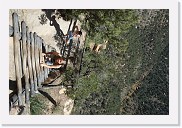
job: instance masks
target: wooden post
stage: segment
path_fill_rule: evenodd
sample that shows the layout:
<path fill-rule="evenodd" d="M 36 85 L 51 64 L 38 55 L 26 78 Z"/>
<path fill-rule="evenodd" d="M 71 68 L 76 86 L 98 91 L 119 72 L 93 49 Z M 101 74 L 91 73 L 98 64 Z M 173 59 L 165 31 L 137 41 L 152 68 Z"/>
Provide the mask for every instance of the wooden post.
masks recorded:
<path fill-rule="evenodd" d="M 13 30 L 14 31 L 12 26 L 9 25 L 9 36 L 10 38 L 13 34 Z"/>
<path fill-rule="evenodd" d="M 37 61 L 38 75 L 39 73 L 38 85 L 40 89 L 42 87 L 41 83 L 42 81 L 42 77 L 40 64 L 41 58 L 42 55 L 40 54 L 42 54 L 40 50 L 41 41 L 42 41 L 40 37 L 38 35 L 37 38 L 37 48 L 38 52 Z"/>
<path fill-rule="evenodd" d="M 64 40 L 63 43 L 61 51 L 62 56 L 64 57 L 66 48 L 67 46 L 66 47 L 66 42 Z"/>
<path fill-rule="evenodd" d="M 47 72 L 47 68 L 43 67 L 44 69 L 44 82 L 48 76 Z M 47 51 L 46 50 L 46 46 L 43 40 L 43 46 L 45 50 L 45 54 Z"/>
<path fill-rule="evenodd" d="M 31 47 L 30 42 L 30 34 L 28 30 L 28 26 L 26 29 L 27 29 L 27 44 L 28 58 L 28 66 L 29 74 L 30 78 L 29 76 L 30 84 L 30 93 L 33 97 L 34 93 L 34 82 L 32 70 L 32 62 L 31 55 L 31 51 L 30 47 L 31 49 L 30 45 Z"/>
<path fill-rule="evenodd" d="M 71 39 L 69 44 L 67 57 L 66 58 L 66 65 L 65 63 L 64 69 L 66 69 L 68 61 L 69 56 L 70 58 L 70 53 L 73 41 L 72 39 Z"/>
<path fill-rule="evenodd" d="M 32 54 L 31 58 L 32 60 L 32 68 L 34 79 L 34 88 L 33 86 L 34 91 L 37 91 L 37 77 L 35 65 L 35 45 L 34 47 L 35 43 L 34 44 L 35 40 L 34 42 L 34 37 L 33 33 L 30 33 L 31 38 L 31 42 Z"/>
<path fill-rule="evenodd" d="M 52 52 L 52 49 L 50 45 L 48 47 L 48 51 L 51 52 Z M 48 75 L 52 69 L 50 67 L 48 70 Z"/>
<path fill-rule="evenodd" d="M 14 33 L 14 28 L 13 27 L 9 25 L 9 37 L 13 37 Z M 19 34 L 19 41 L 21 38 L 21 32 L 19 32 L 18 36 Z"/>
<path fill-rule="evenodd" d="M 27 50 L 26 35 L 26 25 L 24 21 L 23 21 L 21 25 L 22 34 L 22 38 L 23 52 L 23 73 L 25 77 L 25 102 L 28 103 L 29 101 L 29 84 L 28 77 L 27 62 Z"/>
<path fill-rule="evenodd" d="M 44 67 L 45 71 L 45 80 L 48 76 L 48 68 Z M 46 54 L 48 51 L 48 45 L 45 45 Z"/>
<path fill-rule="evenodd" d="M 73 23 L 72 32 L 74 32 L 77 21 L 76 19 Z"/>
<path fill-rule="evenodd" d="M 50 47 L 50 45 L 47 45 L 47 52 L 51 52 Z M 50 70 L 51 69 L 47 68 L 47 72 L 49 75 Z"/>
<path fill-rule="evenodd" d="M 70 30 L 73 20 L 74 19 L 71 19 L 67 32 L 67 34 Z"/>
<path fill-rule="evenodd" d="M 42 46 L 43 40 L 44 39 L 40 38 L 40 43 L 39 47 L 40 51 L 39 56 L 40 54 L 40 61 L 44 60 L 42 58 Z M 40 67 L 40 70 L 41 82 L 45 81 L 44 80 L 44 72 L 43 67 Z"/>
<path fill-rule="evenodd" d="M 39 78 L 39 88 L 42 88 L 41 81 L 42 83 L 42 76 L 41 72 L 42 74 L 41 69 L 41 65 L 40 67 L 42 53 L 40 48 L 41 42 L 42 41 L 40 37 L 38 35 L 37 39 L 38 37 L 38 45 L 37 43 L 38 47 L 38 64 Z"/>
<path fill-rule="evenodd" d="M 19 105 L 23 105 L 22 98 L 22 90 L 21 75 L 21 66 L 19 62 L 21 61 L 20 54 L 20 49 L 19 34 L 19 30 L 18 15 L 15 13 L 13 13 L 13 20 L 14 34 L 13 38 L 14 46 L 14 53 L 15 65 L 16 77 L 17 85 L 17 89 L 18 101 Z"/>
<path fill-rule="evenodd" d="M 40 67 L 39 60 L 39 51 L 38 46 L 39 40 L 37 35 L 34 31 L 35 48 L 35 63 L 37 78 L 38 86 L 40 87 L 41 86 L 40 77 L 40 68 L 39 65 Z M 36 86 L 35 90 L 38 91 L 38 87 Z"/>

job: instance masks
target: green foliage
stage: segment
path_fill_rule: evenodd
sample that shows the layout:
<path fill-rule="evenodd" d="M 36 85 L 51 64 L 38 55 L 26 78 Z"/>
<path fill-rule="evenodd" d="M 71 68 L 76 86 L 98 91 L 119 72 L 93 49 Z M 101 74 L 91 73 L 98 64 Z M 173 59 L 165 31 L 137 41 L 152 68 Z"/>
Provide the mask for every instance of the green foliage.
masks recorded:
<path fill-rule="evenodd" d="M 104 40 L 108 40 L 107 48 L 100 53 L 96 54 L 88 50 L 85 51 L 83 58 L 82 69 L 79 78 L 75 80 L 73 90 L 71 90 L 69 94 L 74 98 L 75 102 L 74 110 L 72 114 L 92 114 L 96 115 L 107 114 L 165 114 L 169 113 L 168 102 L 168 72 L 164 72 L 168 70 L 168 61 L 164 61 L 161 65 L 160 61 L 163 60 L 160 55 L 163 55 L 163 51 L 169 47 L 169 10 L 120 10 L 116 9 L 114 10 L 110 9 L 106 10 L 85 10 L 82 9 L 78 10 L 64 10 L 61 15 L 67 20 L 78 17 L 82 24 L 82 28 L 87 31 L 87 35 L 86 46 L 88 47 L 90 42 L 93 42 L 97 44 L 103 43 Z M 150 67 L 154 67 L 149 75 L 141 83 L 141 90 L 127 101 L 121 104 L 121 102 L 128 93 L 129 90 L 134 83 L 140 79 L 144 72 L 148 71 Z M 75 76 L 67 72 L 67 79 L 71 79 Z M 164 91 L 163 93 L 159 88 L 155 86 L 158 89 L 153 89 L 154 85 L 159 85 Z M 161 78 L 163 79 L 159 83 L 155 83 Z M 168 51 L 165 51 L 165 56 L 167 56 Z M 124 111 L 120 111 L 122 107 Z M 159 108 L 154 106 L 159 105 Z M 159 64 L 158 68 L 155 67 Z M 83 15 L 82 19 L 80 15 Z M 153 99 L 149 101 L 148 99 Z"/>
<path fill-rule="evenodd" d="M 40 115 L 44 114 L 44 110 L 46 109 L 46 105 L 45 104 L 39 97 L 40 96 L 34 96 L 36 97 L 31 97 L 30 102 L 30 109 L 31 115 Z"/>
<path fill-rule="evenodd" d="M 97 92 L 97 91 L 99 88 L 97 75 L 95 73 L 91 73 L 87 76 L 85 76 L 78 79 L 76 83 L 79 88 L 76 89 L 75 96 L 77 99 L 82 99 L 84 97 L 88 97 L 89 94 L 93 92 Z M 78 91 L 79 93 L 76 92 Z"/>
<path fill-rule="evenodd" d="M 169 44 L 169 24 L 168 22 L 169 14 L 168 10 L 146 10 L 142 13 L 148 14 L 148 12 L 155 14 L 155 16 L 150 16 L 150 22 L 144 25 L 145 22 L 142 22 L 142 25 L 138 24 L 139 27 L 136 30 L 135 28 L 131 29 L 129 33 L 125 35 L 125 36 L 130 44 L 126 53 L 125 60 L 126 64 L 122 74 L 126 77 L 122 79 L 122 83 L 126 82 L 125 83 L 128 88 L 130 86 L 141 77 L 144 72 L 149 70 L 152 65 L 153 67 L 151 72 L 141 83 L 140 88 L 138 92 L 136 92 L 135 97 L 132 97 L 131 100 L 129 98 L 129 103 L 125 102 L 122 107 L 123 108 L 128 111 L 120 113 L 123 114 L 169 114 L 168 101 L 169 101 L 168 90 L 169 85 L 168 80 L 168 75 L 169 75 L 168 71 L 169 65 L 168 58 L 169 50 L 168 52 Z M 133 104 L 135 104 L 136 108 L 132 108 Z M 141 14 L 144 15 L 146 19 L 146 14 Z M 160 62 L 163 61 L 163 63 Z"/>
<path fill-rule="evenodd" d="M 64 80 L 62 81 L 67 82 L 69 81 L 69 80 L 73 78 L 74 72 L 72 68 L 69 68 L 65 71 L 64 76 Z"/>
<path fill-rule="evenodd" d="M 161 54 L 157 62 L 158 62 L 146 79 L 142 82 L 142 87 L 138 92 L 135 98 L 138 102 L 138 106 L 139 106 L 135 114 L 144 115 L 144 114 L 147 115 L 149 114 L 154 115 L 164 115 L 169 114 L 169 46 L 167 45 L 164 50 Z"/>
<path fill-rule="evenodd" d="M 81 76 L 78 79 L 76 83 L 76 87 L 74 90 L 75 106 L 76 110 L 72 113 L 81 114 L 119 114 L 120 106 L 120 89 L 122 86 L 120 82 L 121 73 L 120 70 L 122 64 L 122 60 L 121 56 L 128 50 L 129 42 L 121 36 L 125 33 L 136 23 L 137 19 L 133 11 L 131 10 L 86 10 L 88 13 L 84 13 L 87 21 L 82 27 L 86 29 L 88 34 L 86 42 L 86 46 L 89 46 L 89 42 L 93 42 L 97 44 L 102 43 L 104 39 L 108 39 L 109 43 L 106 50 L 101 52 L 100 54 L 96 54 L 92 52 L 88 51 L 85 52 L 83 60 L 83 64 L 81 72 Z M 96 94 L 99 97 L 95 97 Z M 90 103 L 86 102 L 90 100 Z M 112 14 L 112 19 L 111 17 Z"/>
<path fill-rule="evenodd" d="M 134 9 L 133 10 L 125 9 L 127 10 L 117 9 L 72 9 L 58 9 L 56 15 L 58 15 L 58 17 L 62 17 L 63 19 L 67 21 L 72 19 L 76 19 L 80 20 L 82 24 L 82 28 L 87 31 L 88 35 L 91 37 L 95 37 L 95 42 L 100 42 L 104 40 L 102 39 L 107 39 L 111 42 L 120 41 L 121 37 L 122 34 L 127 32 L 129 29 L 130 28 L 137 23 L 138 23 L 138 19 Z"/>
<path fill-rule="evenodd" d="M 95 43 L 102 43 L 104 38 L 105 39 L 109 41 L 109 43 L 113 44 L 121 41 L 122 37 L 122 34 L 126 33 L 129 29 L 131 27 L 135 24 L 137 23 L 137 18 L 133 10 L 101 10 L 93 11 L 95 10 L 90 10 L 86 19 L 86 25 L 84 24 L 82 25 L 89 26 L 89 28 L 85 27 L 86 31 L 87 30 L 89 37 L 89 38 L 93 39 Z M 96 19 L 98 20 L 95 20 Z"/>

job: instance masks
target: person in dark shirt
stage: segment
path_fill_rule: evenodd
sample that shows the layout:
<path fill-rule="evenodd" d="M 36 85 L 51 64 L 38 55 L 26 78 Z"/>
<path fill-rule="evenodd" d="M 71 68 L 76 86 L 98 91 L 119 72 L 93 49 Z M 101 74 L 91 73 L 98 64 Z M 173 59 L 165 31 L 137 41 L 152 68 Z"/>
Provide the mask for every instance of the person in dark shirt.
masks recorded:
<path fill-rule="evenodd" d="M 71 39 L 76 38 L 80 38 L 82 34 L 82 33 L 78 28 L 78 26 L 73 27 L 76 29 L 74 31 L 70 31 L 66 34 L 63 36 L 67 36 L 66 37 L 65 41 L 68 46 L 69 44 Z"/>
<path fill-rule="evenodd" d="M 42 53 L 43 59 L 42 63 L 39 64 L 43 67 L 52 68 L 58 68 L 63 67 L 66 61 L 65 61 L 63 57 L 61 57 L 59 53 L 55 52 L 50 52 L 46 53 Z"/>

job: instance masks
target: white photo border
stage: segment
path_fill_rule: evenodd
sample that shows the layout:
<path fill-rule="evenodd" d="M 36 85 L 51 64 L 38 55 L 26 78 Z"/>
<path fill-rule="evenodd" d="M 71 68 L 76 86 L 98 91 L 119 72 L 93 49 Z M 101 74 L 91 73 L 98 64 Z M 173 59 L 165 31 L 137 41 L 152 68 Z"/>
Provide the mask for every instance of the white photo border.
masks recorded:
<path fill-rule="evenodd" d="M 82 0 L 69 0 L 69 2 L 65 1 L 53 0 L 38 0 L 34 1 L 30 0 L 6 0 L 0 3 L 1 6 L 0 11 L 0 39 L 1 45 L 0 56 L 3 61 L 0 64 L 0 80 L 1 84 L 0 93 L 0 98 L 1 103 L 0 112 L 0 122 L 3 124 L 41 124 L 46 125 L 50 124 L 57 125 L 179 125 L 179 88 L 179 67 L 178 62 L 179 57 L 178 28 L 178 0 L 111 0 L 106 1 L 102 0 L 88 0 L 90 1 Z M 9 85 L 8 81 L 9 77 L 9 51 L 9 44 L 8 46 L 9 38 L 9 9 L 41 9 L 43 8 L 50 9 L 54 8 L 69 9 L 169 9 L 169 115 L 106 115 L 69 115 L 19 115 L 21 116 L 13 115 L 9 115 L 9 105 L 7 101 L 9 101 Z"/>

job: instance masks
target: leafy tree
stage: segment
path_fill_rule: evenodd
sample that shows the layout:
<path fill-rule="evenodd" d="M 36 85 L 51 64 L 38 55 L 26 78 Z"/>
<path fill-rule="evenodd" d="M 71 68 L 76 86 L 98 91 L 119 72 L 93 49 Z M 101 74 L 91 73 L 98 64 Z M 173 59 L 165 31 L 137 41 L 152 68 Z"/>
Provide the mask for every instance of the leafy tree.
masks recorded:
<path fill-rule="evenodd" d="M 41 100 L 40 100 L 39 96 L 34 96 L 36 97 L 31 97 L 30 102 L 30 109 L 31 115 L 40 115 L 45 114 L 44 111 L 44 110 L 46 107 L 45 103 Z"/>

